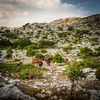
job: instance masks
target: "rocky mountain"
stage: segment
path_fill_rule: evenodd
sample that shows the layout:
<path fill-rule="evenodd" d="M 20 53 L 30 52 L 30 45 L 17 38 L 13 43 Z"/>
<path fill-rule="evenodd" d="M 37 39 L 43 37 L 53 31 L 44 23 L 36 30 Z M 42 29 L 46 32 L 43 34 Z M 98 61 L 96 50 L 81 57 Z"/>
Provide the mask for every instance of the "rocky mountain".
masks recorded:
<path fill-rule="evenodd" d="M 75 29 L 84 29 L 89 30 L 94 33 L 96 32 L 100 32 L 100 14 L 97 14 L 87 17 L 82 18 L 78 17 L 72 17 L 63 19 L 59 19 L 52 22 L 50 23 L 54 23 L 64 25 L 64 24 L 73 26 Z"/>

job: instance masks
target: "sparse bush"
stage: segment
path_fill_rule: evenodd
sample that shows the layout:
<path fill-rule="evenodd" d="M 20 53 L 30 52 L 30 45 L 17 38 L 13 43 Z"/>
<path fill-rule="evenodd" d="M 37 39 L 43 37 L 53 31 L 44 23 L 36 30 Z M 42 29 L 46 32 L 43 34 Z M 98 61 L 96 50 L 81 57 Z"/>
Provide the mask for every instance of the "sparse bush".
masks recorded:
<path fill-rule="evenodd" d="M 36 53 L 35 56 L 35 58 L 40 60 L 44 58 L 43 54 L 39 53 Z"/>
<path fill-rule="evenodd" d="M 91 46 L 99 45 L 99 43 L 92 43 Z"/>
<path fill-rule="evenodd" d="M 62 27 L 58 26 L 58 29 L 62 31 L 64 29 Z"/>
<path fill-rule="evenodd" d="M 56 43 L 53 41 L 46 40 L 48 41 L 44 40 L 40 40 L 38 44 L 38 47 L 41 48 L 47 48 L 52 46 Z"/>
<path fill-rule="evenodd" d="M 98 38 L 91 38 L 90 41 L 97 42 L 98 42 Z"/>
<path fill-rule="evenodd" d="M 78 53 L 83 55 L 83 58 L 87 58 L 88 56 L 92 56 L 93 55 L 92 52 L 93 52 L 90 48 L 86 47 L 82 48 L 80 48 L 80 53 Z"/>
<path fill-rule="evenodd" d="M 26 56 L 30 57 L 34 56 L 36 52 L 34 51 L 30 48 L 29 47 L 26 53 Z"/>
<path fill-rule="evenodd" d="M 72 31 L 74 28 L 71 26 L 69 26 L 68 29 L 70 31 Z"/>
<path fill-rule="evenodd" d="M 26 70 L 21 71 L 19 74 L 21 78 L 21 79 L 26 80 L 24 79 L 28 79 L 28 69 L 24 69 Z"/>
<path fill-rule="evenodd" d="M 67 37 L 67 33 L 65 32 L 61 32 L 63 33 L 58 33 L 58 36 L 61 37 Z"/>
<path fill-rule="evenodd" d="M 83 68 L 89 67 L 90 68 L 94 68 L 92 69 L 97 68 L 100 66 L 100 62 L 94 59 L 88 58 L 90 59 L 86 59 L 80 62 L 79 65 L 80 66 Z"/>
<path fill-rule="evenodd" d="M 47 39 L 47 36 L 43 36 L 42 39 Z"/>
<path fill-rule="evenodd" d="M 42 48 L 41 53 L 46 53 L 48 51 L 44 49 L 43 50 Z"/>
<path fill-rule="evenodd" d="M 74 48 L 70 45 L 68 46 L 63 48 L 63 49 L 66 53 L 68 50 L 72 50 Z"/>
<path fill-rule="evenodd" d="M 98 67 L 96 72 L 95 73 L 97 79 L 100 80 L 100 67 Z"/>
<path fill-rule="evenodd" d="M 22 59 L 18 59 L 16 58 L 12 61 L 14 62 L 18 62 Z"/>
<path fill-rule="evenodd" d="M 16 34 L 14 33 L 7 33 L 2 35 L 3 36 L 5 36 L 12 39 L 17 39 L 18 38 Z"/>
<path fill-rule="evenodd" d="M 64 59 L 62 57 L 58 52 L 53 58 L 52 62 L 55 62 L 60 63 L 64 62 Z"/>
<path fill-rule="evenodd" d="M 7 53 L 5 57 L 5 58 L 9 59 L 7 58 L 12 58 L 12 54 L 13 52 L 11 47 L 9 47 L 6 52 Z"/>
<path fill-rule="evenodd" d="M 19 44 L 21 48 L 24 48 L 26 46 L 31 45 L 31 41 L 29 39 L 23 38 L 21 38 L 17 41 L 19 41 Z"/>
<path fill-rule="evenodd" d="M 0 42 L 0 46 L 6 47 L 7 46 L 12 46 L 12 44 L 10 40 L 5 39 L 1 39 Z"/>

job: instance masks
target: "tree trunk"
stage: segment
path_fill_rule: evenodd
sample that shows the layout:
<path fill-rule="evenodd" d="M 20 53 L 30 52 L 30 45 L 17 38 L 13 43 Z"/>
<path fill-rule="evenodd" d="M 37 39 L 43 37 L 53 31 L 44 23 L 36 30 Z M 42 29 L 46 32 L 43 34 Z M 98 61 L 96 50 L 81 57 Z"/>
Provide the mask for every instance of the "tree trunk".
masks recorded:
<path fill-rule="evenodd" d="M 72 98 L 73 94 L 73 90 L 74 84 L 74 78 L 72 81 L 71 91 L 70 96 L 70 100 L 74 100 Z"/>

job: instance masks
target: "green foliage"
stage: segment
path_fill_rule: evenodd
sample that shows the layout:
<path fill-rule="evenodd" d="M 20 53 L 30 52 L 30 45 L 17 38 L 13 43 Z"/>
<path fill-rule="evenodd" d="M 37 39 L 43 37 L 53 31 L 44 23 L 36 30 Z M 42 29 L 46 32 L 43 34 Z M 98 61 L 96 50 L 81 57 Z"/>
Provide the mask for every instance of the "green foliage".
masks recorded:
<path fill-rule="evenodd" d="M 65 32 L 61 32 L 63 33 L 58 33 L 58 36 L 61 37 L 67 37 L 67 33 Z"/>
<path fill-rule="evenodd" d="M 43 36 L 42 39 L 47 39 L 47 36 Z"/>
<path fill-rule="evenodd" d="M 74 48 L 70 45 L 68 46 L 63 48 L 64 51 L 67 52 L 69 51 L 67 50 L 72 50 Z"/>
<path fill-rule="evenodd" d="M 27 46 L 31 45 L 31 41 L 29 39 L 23 38 L 22 38 L 18 39 L 18 40 L 13 42 L 13 47 L 16 48 L 16 47 L 20 49 L 22 49 L 26 47 Z"/>
<path fill-rule="evenodd" d="M 5 57 L 5 58 L 9 59 L 7 58 L 12 58 L 12 54 L 13 52 L 11 47 L 9 47 L 6 52 L 7 53 Z"/>
<path fill-rule="evenodd" d="M 18 38 L 16 34 L 14 33 L 7 33 L 2 35 L 3 36 L 5 36 L 12 39 L 17 39 Z"/>
<path fill-rule="evenodd" d="M 30 70 L 26 69 L 22 71 L 19 73 L 19 74 L 22 80 L 23 79 L 25 79 L 23 80 L 28 79 L 28 71 Z"/>
<path fill-rule="evenodd" d="M 11 44 L 10 40 L 5 39 L 1 39 L 0 42 L 0 46 L 6 47 L 7 46 L 12 46 L 12 42 Z"/>
<path fill-rule="evenodd" d="M 15 48 L 19 45 L 19 41 L 13 41 L 13 47 Z"/>
<path fill-rule="evenodd" d="M 36 52 L 34 51 L 30 48 L 29 47 L 26 53 L 26 56 L 30 57 L 34 56 Z"/>
<path fill-rule="evenodd" d="M 98 67 L 96 72 L 95 73 L 97 79 L 100 80 L 100 67 Z"/>
<path fill-rule="evenodd" d="M 55 62 L 60 63 L 64 62 L 64 59 L 62 57 L 58 52 L 53 58 L 52 62 Z"/>
<path fill-rule="evenodd" d="M 63 30 L 63 28 L 59 26 L 58 27 L 59 30 Z"/>
<path fill-rule="evenodd" d="M 98 38 L 91 38 L 90 41 L 97 42 L 98 42 Z"/>
<path fill-rule="evenodd" d="M 72 31 L 74 28 L 71 26 L 69 26 L 68 29 L 70 31 Z"/>
<path fill-rule="evenodd" d="M 84 58 L 88 58 L 86 57 L 91 56 L 93 55 L 92 52 L 93 52 L 90 48 L 86 47 L 82 48 L 80 48 L 80 53 L 78 54 L 82 54 Z"/>
<path fill-rule="evenodd" d="M 17 67 L 17 64 L 10 64 L 0 63 L 0 72 L 5 73 L 6 73 L 7 70 L 9 73 L 14 72 L 18 72 L 19 71 Z"/>
<path fill-rule="evenodd" d="M 88 58 L 90 59 L 86 59 L 80 62 L 79 65 L 80 66 L 82 66 L 82 68 L 87 68 L 85 67 L 94 68 L 92 69 L 97 68 L 100 66 L 100 62 L 94 59 Z"/>
<path fill-rule="evenodd" d="M 23 26 L 24 31 L 26 27 L 30 25 L 30 23 L 25 23 L 27 24 L 23 25 Z"/>
<path fill-rule="evenodd" d="M 82 38 L 83 36 L 83 34 L 88 34 L 89 36 L 89 30 L 76 30 L 75 37 L 78 38 Z"/>
<path fill-rule="evenodd" d="M 35 56 L 35 58 L 40 60 L 44 58 L 43 54 L 39 53 L 36 53 Z"/>
<path fill-rule="evenodd" d="M 53 41 L 46 40 L 48 41 L 44 40 L 40 40 L 38 43 L 38 47 L 41 48 L 47 48 L 52 46 L 56 43 Z"/>
<path fill-rule="evenodd" d="M 9 30 L 5 30 L 5 33 L 9 33 L 11 31 Z"/>
<path fill-rule="evenodd" d="M 99 45 L 99 43 L 92 43 L 91 46 Z"/>
<path fill-rule="evenodd" d="M 22 59 L 18 59 L 16 58 L 12 61 L 14 62 L 18 62 Z"/>
<path fill-rule="evenodd" d="M 35 39 L 36 37 L 38 40 L 39 36 L 40 35 L 35 35 Z"/>
<path fill-rule="evenodd" d="M 42 48 L 41 53 L 46 53 L 48 51 L 44 49 L 43 50 Z"/>
<path fill-rule="evenodd" d="M 85 77 L 85 73 L 83 73 L 82 68 L 82 66 L 79 66 L 77 62 L 73 62 L 67 67 L 66 68 L 66 69 L 68 77 L 71 81 L 76 80 L 78 80 L 82 78 L 83 77 Z"/>
<path fill-rule="evenodd" d="M 76 42 L 80 41 L 78 39 L 74 39 L 73 43 L 76 44 L 78 43 Z"/>
<path fill-rule="evenodd" d="M 31 41 L 30 40 L 25 38 L 22 38 L 17 41 L 19 41 L 19 45 L 23 48 L 26 46 L 27 46 L 31 44 Z"/>

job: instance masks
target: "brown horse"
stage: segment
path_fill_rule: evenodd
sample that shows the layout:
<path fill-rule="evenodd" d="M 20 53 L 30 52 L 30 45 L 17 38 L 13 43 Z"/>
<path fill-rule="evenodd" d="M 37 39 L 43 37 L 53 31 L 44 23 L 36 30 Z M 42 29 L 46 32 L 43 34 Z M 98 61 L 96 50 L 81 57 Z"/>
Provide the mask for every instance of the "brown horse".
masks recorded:
<path fill-rule="evenodd" d="M 24 63 L 22 62 L 20 62 L 16 65 L 19 66 L 20 66 Z"/>
<path fill-rule="evenodd" d="M 65 63 L 69 61 L 68 60 L 67 58 L 65 59 L 64 60 Z"/>
<path fill-rule="evenodd" d="M 50 58 L 43 58 L 43 61 L 46 61 L 47 65 L 50 65 L 50 60 L 53 60 Z"/>
<path fill-rule="evenodd" d="M 32 63 L 33 64 L 38 64 L 40 68 L 43 64 L 42 61 L 37 60 L 33 60 Z"/>
<path fill-rule="evenodd" d="M 47 58 L 43 58 L 43 62 L 44 61 L 52 60 L 52 58 L 45 57 Z"/>

